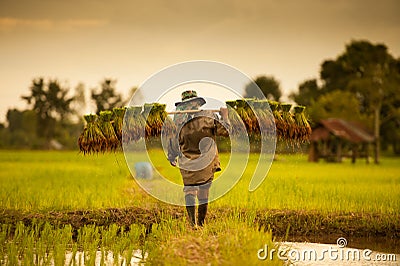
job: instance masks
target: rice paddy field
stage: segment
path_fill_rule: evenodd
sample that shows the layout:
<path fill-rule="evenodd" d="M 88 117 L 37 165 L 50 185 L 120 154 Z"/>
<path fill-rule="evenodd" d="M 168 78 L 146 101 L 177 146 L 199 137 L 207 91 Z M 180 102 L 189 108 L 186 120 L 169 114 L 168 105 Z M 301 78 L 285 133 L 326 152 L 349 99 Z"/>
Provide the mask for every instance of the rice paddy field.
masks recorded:
<path fill-rule="evenodd" d="M 249 192 L 247 188 L 258 158 L 256 154 L 252 154 L 247 168 L 238 184 L 228 193 L 210 204 L 205 227 L 195 230 L 188 226 L 184 207 L 168 205 L 153 198 L 144 192 L 131 176 L 123 154 L 119 152 L 86 156 L 74 151 L 0 151 L 0 264 L 14 265 L 20 263 L 25 265 L 38 264 L 73 265 L 85 263 L 85 265 L 106 264 L 108 260 L 118 265 L 135 261 L 149 265 L 260 265 L 257 251 L 267 245 L 273 249 L 283 240 L 314 241 L 334 244 L 339 236 L 346 237 L 350 245 L 399 253 L 400 225 L 400 158 L 383 157 L 380 165 L 368 164 L 361 160 L 355 164 L 345 161 L 341 164 L 325 163 L 308 163 L 305 154 L 278 155 L 262 185 L 255 192 Z M 168 164 L 162 151 L 154 150 L 151 154 L 155 166 L 161 174 L 170 176 L 179 182 L 179 171 Z M 280 265 L 282 261 L 275 257 L 261 262 L 265 264 Z M 229 154 L 220 154 L 222 166 L 229 160 Z M 139 161 L 144 154 L 138 154 Z"/>

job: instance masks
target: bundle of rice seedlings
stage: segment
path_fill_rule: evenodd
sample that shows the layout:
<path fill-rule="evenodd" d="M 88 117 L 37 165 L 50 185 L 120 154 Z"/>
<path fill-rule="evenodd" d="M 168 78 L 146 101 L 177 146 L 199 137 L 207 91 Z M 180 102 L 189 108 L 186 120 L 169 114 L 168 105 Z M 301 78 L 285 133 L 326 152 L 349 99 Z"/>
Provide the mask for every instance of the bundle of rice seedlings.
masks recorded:
<path fill-rule="evenodd" d="M 135 106 L 130 106 L 126 108 L 124 119 L 124 125 L 122 133 L 123 136 L 122 139 L 125 144 L 135 141 L 134 139 L 136 127 L 137 114 L 137 112 L 135 116 L 135 110 L 139 107 Z M 139 115 L 142 110 L 141 106 L 140 108 Z"/>
<path fill-rule="evenodd" d="M 267 134 L 275 137 L 276 135 L 276 129 L 275 120 L 271 109 L 268 100 L 262 100 L 262 110 L 263 108 L 265 115 L 266 113 L 266 121 L 267 125 L 266 130 L 267 130 Z"/>
<path fill-rule="evenodd" d="M 113 118 L 112 116 L 114 130 L 116 134 L 119 141 L 121 142 L 122 140 L 122 135 L 123 121 L 126 110 L 125 106 L 121 108 L 114 108 L 113 111 Z"/>
<path fill-rule="evenodd" d="M 176 133 L 177 129 L 176 125 L 173 121 L 173 120 L 167 113 L 165 109 L 165 104 L 162 110 L 160 110 L 160 116 L 163 122 L 162 131 L 163 136 L 174 136 Z"/>
<path fill-rule="evenodd" d="M 163 136 L 171 136 L 175 134 L 176 132 L 176 126 L 172 119 L 168 114 L 166 111 L 166 106 L 165 104 L 161 104 L 155 103 L 155 105 L 152 110 L 153 114 L 155 117 L 155 127 L 156 127 L 153 133 L 155 133 L 156 134 L 152 136 L 159 136 L 162 132 Z"/>
<path fill-rule="evenodd" d="M 304 113 L 305 107 L 303 106 L 295 106 L 294 109 L 295 121 L 299 129 L 299 132 L 297 136 L 296 135 L 296 140 L 300 143 L 308 142 L 311 134 L 312 132 L 309 122 L 305 115 L 305 111 Z"/>
<path fill-rule="evenodd" d="M 144 104 L 144 114 L 148 114 L 146 122 L 145 131 L 146 137 L 159 137 L 163 132 L 163 135 L 171 135 L 175 133 L 176 128 L 175 124 L 172 120 L 168 115 L 166 111 L 166 104 L 153 103 L 151 104 Z"/>
<path fill-rule="evenodd" d="M 146 127 L 145 133 L 146 133 L 145 137 L 159 136 L 161 132 L 162 125 L 162 121 L 160 116 L 159 115 L 159 106 L 156 102 L 152 104 L 145 104 L 144 107 L 144 112 L 148 114 L 146 122 Z"/>
<path fill-rule="evenodd" d="M 284 103 L 280 104 L 281 108 L 282 117 L 284 125 L 285 132 L 284 133 L 284 139 L 285 139 L 291 142 L 295 140 L 295 138 L 297 131 L 297 125 L 295 122 L 293 115 L 290 111 L 292 104 Z"/>
<path fill-rule="evenodd" d="M 252 133 L 255 126 L 253 121 L 254 115 L 255 114 L 251 111 L 250 113 L 249 109 L 251 110 L 245 100 L 241 99 L 237 99 L 239 100 L 236 100 L 236 109 L 237 113 L 242 120 L 246 127 L 247 132 L 250 134 Z"/>
<path fill-rule="evenodd" d="M 240 129 L 242 128 L 242 119 L 238 116 L 237 111 L 236 101 L 226 101 L 226 103 L 228 111 L 228 117 L 230 125 L 229 132 L 231 134 L 236 135 L 243 134 Z"/>
<path fill-rule="evenodd" d="M 256 102 L 255 100 L 253 105 L 256 113 L 257 114 L 260 125 L 260 132 L 268 136 L 275 134 L 275 127 L 272 114 L 269 109 L 269 105 L 267 100 L 257 100 Z"/>
<path fill-rule="evenodd" d="M 131 106 L 127 108 L 125 118 L 125 125 L 123 135 L 124 133 L 124 143 L 128 143 L 133 141 L 137 142 L 140 138 L 144 137 L 144 131 L 146 124 L 146 120 L 144 120 L 144 118 L 141 114 L 142 110 L 142 106 Z"/>
<path fill-rule="evenodd" d="M 254 108 L 255 100 L 253 99 L 245 99 L 245 107 L 244 109 L 248 116 L 250 120 L 249 122 L 248 129 L 249 134 L 254 136 L 259 137 L 260 133 L 259 121 L 258 121 L 257 117 L 254 112 Z"/>
<path fill-rule="evenodd" d="M 275 120 L 276 132 L 276 136 L 281 140 L 285 139 L 286 133 L 285 135 L 286 127 L 285 123 L 281 115 L 280 110 L 280 105 L 278 102 L 274 101 L 269 101 L 269 103 L 273 116 Z"/>
<path fill-rule="evenodd" d="M 97 153 L 101 151 L 102 144 L 106 141 L 106 139 L 99 127 L 97 119 L 97 115 L 93 114 L 85 115 L 84 116 L 86 123 L 83 131 L 79 137 L 78 142 L 80 152 L 83 152 L 84 155 L 93 153 Z"/>
<path fill-rule="evenodd" d="M 101 111 L 100 113 L 99 122 L 100 128 L 103 134 L 106 139 L 106 141 L 102 143 L 101 148 L 101 152 L 113 151 L 117 150 L 118 147 L 120 147 L 120 142 L 114 130 L 112 123 L 112 115 L 113 115 L 112 111 Z"/>

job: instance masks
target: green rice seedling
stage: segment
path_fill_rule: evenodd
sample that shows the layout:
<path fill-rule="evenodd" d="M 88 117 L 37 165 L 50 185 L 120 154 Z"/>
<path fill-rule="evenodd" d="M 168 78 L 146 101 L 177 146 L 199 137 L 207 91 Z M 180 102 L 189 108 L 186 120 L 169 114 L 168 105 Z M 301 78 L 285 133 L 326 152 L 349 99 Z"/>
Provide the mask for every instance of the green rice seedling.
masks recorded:
<path fill-rule="evenodd" d="M 85 225 L 78 230 L 78 234 L 77 241 L 83 251 L 90 250 L 94 247 L 98 247 L 100 243 L 100 231 L 99 233 L 100 228 L 94 225 Z"/>
<path fill-rule="evenodd" d="M 135 142 L 144 137 L 144 132 L 146 124 L 146 122 L 144 118 L 141 114 L 142 110 L 142 106 L 130 106 L 126 111 L 125 122 L 125 126 L 126 132 L 124 132 L 124 140 L 127 143 L 134 141 Z"/>
<path fill-rule="evenodd" d="M 275 120 L 276 130 L 276 134 L 279 140 L 285 140 L 286 138 L 286 132 L 287 132 L 286 128 L 286 124 L 284 120 L 281 115 L 279 103 L 274 101 L 269 101 L 269 103 L 273 116 Z"/>
<path fill-rule="evenodd" d="M 298 126 L 295 121 L 293 115 L 290 111 L 292 104 L 282 103 L 281 106 L 282 117 L 284 125 L 285 133 L 285 140 L 289 142 L 292 146 L 298 142 L 299 134 Z"/>
<path fill-rule="evenodd" d="M 99 120 L 100 128 L 103 134 L 106 139 L 106 141 L 102 143 L 101 147 L 101 151 L 104 152 L 116 151 L 120 146 L 120 142 L 114 130 L 114 128 L 112 124 L 112 111 L 101 111 L 100 114 Z"/>
<path fill-rule="evenodd" d="M 23 260 L 25 265 L 30 265 L 34 263 L 35 259 L 35 244 L 36 238 L 35 240 L 35 235 L 32 229 L 30 231 L 25 234 L 22 246 L 24 247 L 24 249 Z"/>
<path fill-rule="evenodd" d="M 241 129 L 243 129 L 244 125 L 240 116 L 238 115 L 237 110 L 236 101 L 226 101 L 226 103 L 228 111 L 228 117 L 230 124 L 229 133 L 233 135 L 234 136 L 242 134 Z"/>
<path fill-rule="evenodd" d="M 81 263 L 78 258 L 78 261 L 76 261 L 76 258 L 78 250 L 78 245 L 75 241 L 72 245 L 71 252 L 71 259 L 69 264 L 70 266 L 73 265 L 81 265 Z"/>
<path fill-rule="evenodd" d="M 146 137 L 158 137 L 162 133 L 167 136 L 175 133 L 176 127 L 173 121 L 168 115 L 166 111 L 166 104 L 152 103 L 150 104 L 145 104 L 143 113 L 148 114 L 146 124 Z"/>
<path fill-rule="evenodd" d="M 8 265 L 18 265 L 19 263 L 19 244 L 13 241 L 10 241 L 6 243 L 6 259 L 5 259 Z"/>
<path fill-rule="evenodd" d="M 116 134 L 119 141 L 120 143 L 122 140 L 122 133 L 124 116 L 127 108 L 125 107 L 121 107 L 123 108 L 113 108 L 113 115 L 112 117 L 114 130 Z"/>
<path fill-rule="evenodd" d="M 132 224 L 129 228 L 129 230 L 126 237 L 128 241 L 129 245 L 126 254 L 126 258 L 127 264 L 131 261 L 134 256 L 135 251 L 140 248 L 140 244 L 139 244 L 142 233 L 144 226 L 139 224 Z"/>
<path fill-rule="evenodd" d="M 7 224 L 1 224 L 0 231 L 0 264 L 2 264 L 5 262 L 6 256 L 7 252 L 6 254 L 5 246 L 9 233 L 11 225 Z"/>
<path fill-rule="evenodd" d="M 66 225 L 61 228 L 57 228 L 53 229 L 53 236 L 54 240 L 52 248 L 53 250 L 52 254 L 53 252 L 54 261 L 56 265 L 65 265 L 66 261 L 65 260 L 66 252 L 68 248 L 68 247 L 72 245 L 72 229 L 71 225 Z"/>
<path fill-rule="evenodd" d="M 304 106 L 296 106 L 294 107 L 295 115 L 295 121 L 297 125 L 299 128 L 299 135 L 298 140 L 301 142 L 308 142 L 309 140 L 309 138 L 312 132 L 312 130 L 306 117 L 304 112 L 305 108 Z"/>
<path fill-rule="evenodd" d="M 106 260 L 108 252 L 107 251 L 105 247 L 103 246 L 101 246 L 100 251 L 101 252 L 100 265 L 104 265 L 106 264 Z"/>
<path fill-rule="evenodd" d="M 259 135 L 260 133 L 259 121 L 258 121 L 256 116 L 254 112 L 254 106 L 255 100 L 253 99 L 247 98 L 249 99 L 244 99 L 244 109 L 247 114 L 247 115 L 249 118 L 249 122 L 250 122 L 248 126 L 249 131 L 249 134 L 253 135 Z"/>
<path fill-rule="evenodd" d="M 242 120 L 246 127 L 246 129 L 249 134 L 253 132 L 253 128 L 257 127 L 256 126 L 254 123 L 254 120 L 251 113 L 248 112 L 248 105 L 245 100 L 241 99 L 237 100 L 236 101 L 236 109 L 237 113 Z"/>
<path fill-rule="evenodd" d="M 111 250 L 115 249 L 115 244 L 118 232 L 119 232 L 120 228 L 118 225 L 114 224 L 113 224 L 109 226 L 107 230 L 106 231 L 103 227 L 102 229 L 101 236 L 102 234 L 101 242 L 101 246 Z"/>
<path fill-rule="evenodd" d="M 143 111 L 142 115 L 143 117 L 147 114 L 145 130 L 145 137 L 148 138 L 154 136 L 158 129 L 160 123 L 161 123 L 160 119 L 156 116 L 157 112 L 156 109 L 156 105 L 153 103 L 145 103 L 143 107 Z"/>
<path fill-rule="evenodd" d="M 123 260 L 125 260 L 127 255 L 131 240 L 127 237 L 129 233 L 125 232 L 124 227 L 120 227 L 120 235 L 116 240 L 116 247 L 113 251 L 118 257 L 118 264 L 122 265 Z"/>
<path fill-rule="evenodd" d="M 66 249 L 63 243 L 56 243 L 54 247 L 52 252 L 53 256 L 53 258 L 55 265 L 65 265 L 65 261 Z"/>
<path fill-rule="evenodd" d="M 257 115 L 260 127 L 260 132 L 261 132 L 267 136 L 271 136 L 275 134 L 275 127 L 272 113 L 270 112 L 269 105 L 267 100 L 258 100 L 253 102 L 253 105 L 254 111 Z"/>

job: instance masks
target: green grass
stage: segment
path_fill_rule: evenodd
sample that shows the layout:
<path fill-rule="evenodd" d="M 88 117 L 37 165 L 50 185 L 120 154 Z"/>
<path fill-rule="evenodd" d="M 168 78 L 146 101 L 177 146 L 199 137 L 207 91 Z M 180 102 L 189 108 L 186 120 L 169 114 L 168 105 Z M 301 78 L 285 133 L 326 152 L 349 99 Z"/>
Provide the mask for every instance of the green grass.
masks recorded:
<path fill-rule="evenodd" d="M 300 210 L 317 210 L 323 212 L 359 212 L 393 214 L 397 214 L 400 209 L 400 158 L 383 158 L 380 165 L 370 164 L 366 165 L 363 161 L 353 165 L 349 161 L 340 164 L 328 163 L 309 163 L 305 156 L 299 155 L 283 156 L 278 157 L 279 159 L 273 163 L 269 173 L 262 185 L 254 192 L 250 193 L 246 191 L 249 181 L 247 172 L 236 187 L 215 205 L 222 205 L 257 208 Z M 255 167 L 256 161 L 253 157 L 248 166 L 248 170 Z"/>
<path fill-rule="evenodd" d="M 365 212 L 395 214 L 400 210 L 400 158 L 382 158 L 381 165 L 367 164 L 360 161 L 353 165 L 349 161 L 340 164 L 326 163 L 308 163 L 304 155 L 283 155 L 273 162 L 270 172 L 261 186 L 254 192 L 247 192 L 251 171 L 257 163 L 257 156 L 251 155 L 246 172 L 236 186 L 227 194 L 212 204 L 216 206 L 224 206 L 261 209 L 317 210 L 324 212 Z M 145 202 L 155 202 L 152 198 L 142 192 L 131 176 L 122 153 L 84 156 L 75 152 L 11 151 L 0 151 L 0 208 L 33 211 L 58 210 L 91 209 L 111 207 L 125 207 L 139 205 Z M 180 178 L 179 171 L 169 165 L 161 151 L 156 151 L 151 157 L 160 173 L 179 182 Z M 221 153 L 222 166 L 226 165 L 229 156 Z"/>
<path fill-rule="evenodd" d="M 0 178 L 1 182 L 0 193 L 0 207 L 7 208 L 34 211 L 69 209 L 84 208 L 119 207 L 134 204 L 135 198 L 126 196 L 127 186 L 133 181 L 128 179 L 129 173 L 122 154 L 109 154 L 94 156 L 83 156 L 75 152 L 48 152 L 42 151 L 34 152 L 22 151 L 24 152 L 2 151 L 0 155 Z"/>
<path fill-rule="evenodd" d="M 258 161 L 258 157 L 253 153 L 249 159 L 248 165 L 243 176 L 235 187 L 220 199 L 214 202 L 214 206 L 225 206 L 252 209 L 318 210 L 325 213 L 332 212 L 360 212 L 386 214 L 397 214 L 400 209 L 400 158 L 382 158 L 380 165 L 366 164 L 363 160 L 353 164 L 346 160 L 342 163 L 309 163 L 305 155 L 279 155 L 277 160 L 273 162 L 269 173 L 260 187 L 255 192 L 249 192 L 248 188 L 252 173 Z M 152 157 L 161 174 L 172 180 L 174 176 L 180 178 L 179 172 L 169 166 L 160 152 Z M 222 166 L 228 165 L 229 154 L 220 154 Z M 240 168 L 235 172 L 241 172 Z M 234 163 L 231 167 L 236 167 Z"/>

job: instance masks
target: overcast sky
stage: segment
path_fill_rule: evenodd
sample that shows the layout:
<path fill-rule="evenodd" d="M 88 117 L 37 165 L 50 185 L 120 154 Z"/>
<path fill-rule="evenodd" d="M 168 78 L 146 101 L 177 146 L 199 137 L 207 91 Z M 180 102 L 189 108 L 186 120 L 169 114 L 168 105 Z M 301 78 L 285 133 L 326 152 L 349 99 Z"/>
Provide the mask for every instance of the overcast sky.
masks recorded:
<path fill-rule="evenodd" d="M 22 108 L 26 106 L 19 96 L 28 94 L 32 79 L 37 77 L 56 78 L 73 89 L 81 81 L 88 89 L 97 86 L 101 80 L 107 77 L 117 79 L 117 89 L 129 98 L 129 88 L 142 84 L 150 75 L 170 65 L 189 60 L 208 60 L 217 61 L 233 66 L 251 77 L 255 77 L 262 74 L 271 75 L 280 81 L 285 94 L 297 89 L 299 83 L 307 79 L 318 77 L 321 63 L 326 59 L 332 59 L 344 51 L 345 45 L 354 39 L 365 39 L 375 43 L 383 43 L 387 45 L 391 54 L 396 57 L 400 57 L 400 0 L 385 0 L 289 1 L 285 0 L 273 1 L 243 1 L 207 0 L 197 1 L 157 0 L 143 1 L 121 0 L 92 0 L 80 1 L 42 0 L 38 1 L 24 0 L 0 0 L 0 122 L 4 122 L 7 109 L 15 107 Z"/>

